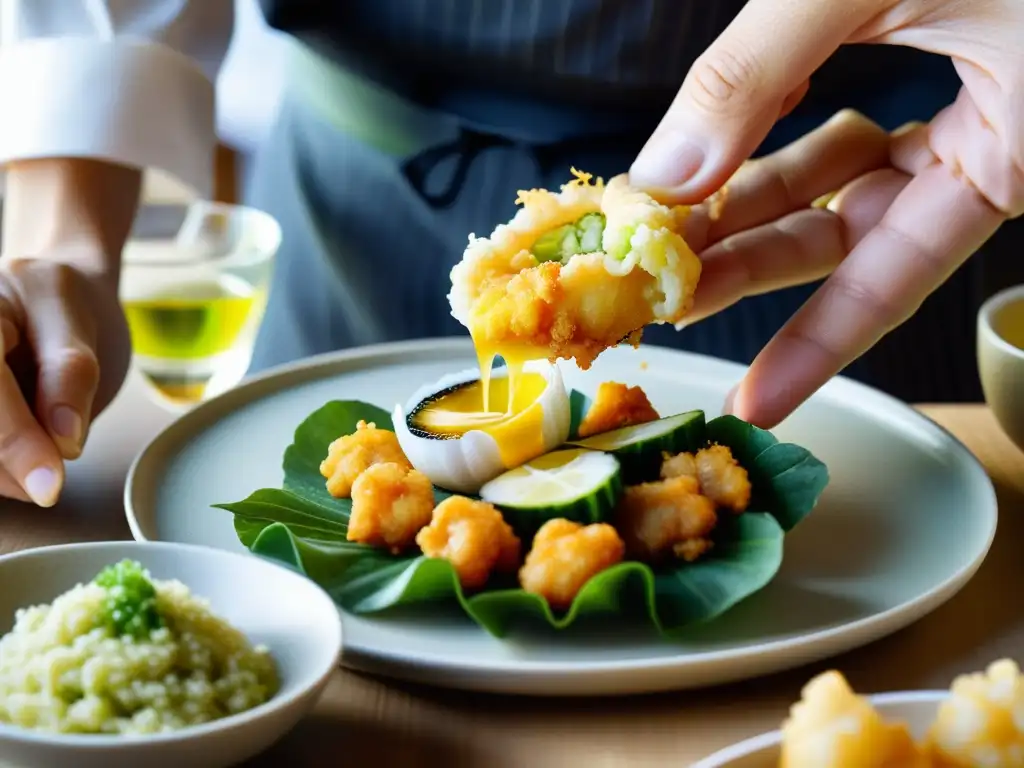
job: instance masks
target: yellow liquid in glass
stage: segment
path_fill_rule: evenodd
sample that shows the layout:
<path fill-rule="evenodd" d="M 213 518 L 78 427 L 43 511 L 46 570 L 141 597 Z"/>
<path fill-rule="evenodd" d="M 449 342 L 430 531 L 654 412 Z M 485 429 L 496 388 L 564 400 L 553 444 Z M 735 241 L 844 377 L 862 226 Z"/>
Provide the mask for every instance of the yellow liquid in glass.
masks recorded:
<path fill-rule="evenodd" d="M 185 283 L 138 298 L 125 298 L 122 303 L 140 370 L 163 395 L 175 401 L 195 402 L 202 399 L 209 381 L 217 370 L 217 357 L 236 348 L 254 313 L 261 313 L 265 302 L 265 290 L 255 289 L 243 281 L 226 277 L 219 280 Z"/>
<path fill-rule="evenodd" d="M 1024 301 L 1004 306 L 995 316 L 992 324 L 994 332 L 1005 341 L 1016 348 L 1024 350 Z"/>

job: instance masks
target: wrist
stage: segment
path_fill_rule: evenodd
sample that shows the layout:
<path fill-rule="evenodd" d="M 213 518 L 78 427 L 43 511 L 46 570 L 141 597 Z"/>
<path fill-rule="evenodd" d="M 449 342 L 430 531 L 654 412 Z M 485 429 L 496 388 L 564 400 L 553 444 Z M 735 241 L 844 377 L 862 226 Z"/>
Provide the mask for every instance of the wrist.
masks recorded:
<path fill-rule="evenodd" d="M 65 263 L 91 275 L 116 282 L 120 274 L 121 254 L 135 215 L 141 184 L 141 174 L 138 170 L 92 160 L 55 158 L 13 163 L 8 170 L 3 219 L 3 258 L 38 258 Z"/>

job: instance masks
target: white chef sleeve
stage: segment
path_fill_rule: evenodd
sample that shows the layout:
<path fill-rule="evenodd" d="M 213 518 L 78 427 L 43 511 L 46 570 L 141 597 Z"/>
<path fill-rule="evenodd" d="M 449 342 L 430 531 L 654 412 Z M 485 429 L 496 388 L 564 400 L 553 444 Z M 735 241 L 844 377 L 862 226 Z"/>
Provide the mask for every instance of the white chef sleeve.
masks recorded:
<path fill-rule="evenodd" d="M 209 197 L 212 186 L 212 159 L 216 141 L 214 83 L 232 36 L 235 0 L 0 0 L 0 162 L 49 157 L 75 157 L 99 159 L 142 169 L 154 167 L 174 176 L 202 197 Z"/>

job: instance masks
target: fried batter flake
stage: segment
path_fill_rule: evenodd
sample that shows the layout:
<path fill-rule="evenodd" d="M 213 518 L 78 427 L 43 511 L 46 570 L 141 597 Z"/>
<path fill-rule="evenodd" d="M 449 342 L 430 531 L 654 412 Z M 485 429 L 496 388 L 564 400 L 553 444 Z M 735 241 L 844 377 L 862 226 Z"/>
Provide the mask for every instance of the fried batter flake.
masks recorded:
<path fill-rule="evenodd" d="M 747 470 L 738 463 L 727 446 L 715 444 L 698 451 L 696 455 L 684 452 L 673 456 L 665 455 L 660 472 L 662 479 L 678 477 L 691 477 L 699 481 L 699 492 L 708 497 L 719 507 L 728 509 L 737 514 L 743 512 L 748 507 L 752 489 Z"/>
<path fill-rule="evenodd" d="M 697 479 L 687 476 L 680 476 L 626 487 L 617 509 L 617 527 L 621 532 L 630 556 L 649 563 L 657 563 L 670 553 L 690 561 L 705 553 L 711 546 L 710 536 L 717 522 L 715 504 L 708 498 L 700 494 Z"/>

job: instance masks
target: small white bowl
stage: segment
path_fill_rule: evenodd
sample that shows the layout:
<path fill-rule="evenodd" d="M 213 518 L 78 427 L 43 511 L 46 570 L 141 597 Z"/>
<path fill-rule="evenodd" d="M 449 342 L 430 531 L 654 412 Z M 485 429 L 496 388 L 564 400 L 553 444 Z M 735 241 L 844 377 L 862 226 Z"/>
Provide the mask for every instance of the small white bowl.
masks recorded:
<path fill-rule="evenodd" d="M 948 691 L 930 691 L 924 690 L 881 694 L 867 697 L 886 721 L 905 722 L 916 739 L 922 738 L 936 717 L 939 705 L 948 695 Z M 725 748 L 694 764 L 690 768 L 778 768 L 782 735 L 780 731 L 773 731 L 749 739 Z"/>
<path fill-rule="evenodd" d="M 4 764 L 38 766 L 73 765 L 77 768 L 162 767 L 217 768 L 234 765 L 264 751 L 296 725 L 317 700 L 339 660 L 342 642 L 340 615 L 332 600 L 321 588 L 302 575 L 259 558 L 201 546 L 162 543 L 104 542 L 55 546 L 23 551 L 0 558 L 0 635 L 10 631 L 17 608 L 50 602 L 77 584 L 90 581 L 103 567 L 126 558 L 140 562 L 158 580 L 178 579 L 195 595 L 210 600 L 212 611 L 246 634 L 252 643 L 267 645 L 277 664 L 281 688 L 270 701 L 247 712 L 172 733 L 138 737 L 47 734 L 0 723 L 0 752 Z"/>

